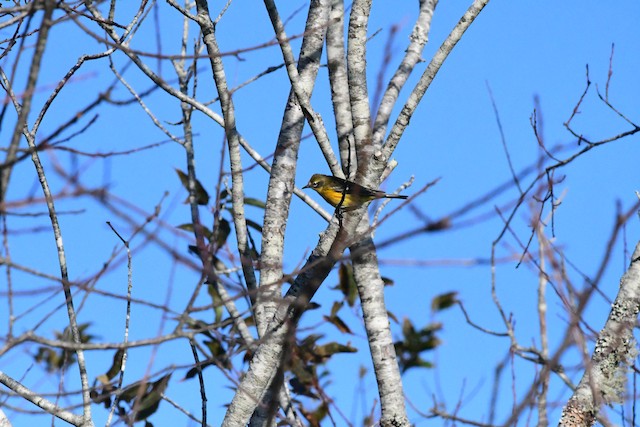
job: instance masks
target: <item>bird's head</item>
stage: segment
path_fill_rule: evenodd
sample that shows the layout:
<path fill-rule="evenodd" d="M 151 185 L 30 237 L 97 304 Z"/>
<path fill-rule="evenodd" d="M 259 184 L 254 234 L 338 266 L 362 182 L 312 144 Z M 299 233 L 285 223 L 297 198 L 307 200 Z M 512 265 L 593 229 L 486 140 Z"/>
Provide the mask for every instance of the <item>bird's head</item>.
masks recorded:
<path fill-rule="evenodd" d="M 308 188 L 317 189 L 323 186 L 327 181 L 327 176 L 320 174 L 314 174 L 309 180 L 309 182 L 302 188 Z"/>

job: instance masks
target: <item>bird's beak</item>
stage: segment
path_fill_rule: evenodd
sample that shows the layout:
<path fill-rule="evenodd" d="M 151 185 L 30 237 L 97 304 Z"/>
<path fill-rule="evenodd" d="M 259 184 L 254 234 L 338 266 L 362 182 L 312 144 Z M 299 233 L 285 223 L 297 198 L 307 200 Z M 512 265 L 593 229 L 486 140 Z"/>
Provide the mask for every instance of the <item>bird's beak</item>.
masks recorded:
<path fill-rule="evenodd" d="M 306 185 L 301 188 L 303 189 L 310 188 L 310 186 L 308 182 Z"/>

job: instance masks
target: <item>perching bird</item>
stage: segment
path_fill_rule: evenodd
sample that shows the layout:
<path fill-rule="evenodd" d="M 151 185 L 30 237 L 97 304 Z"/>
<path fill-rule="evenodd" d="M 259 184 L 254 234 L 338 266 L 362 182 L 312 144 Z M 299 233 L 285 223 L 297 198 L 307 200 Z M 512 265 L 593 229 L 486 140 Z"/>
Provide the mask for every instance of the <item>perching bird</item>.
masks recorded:
<path fill-rule="evenodd" d="M 317 192 L 330 204 L 336 208 L 339 204 L 342 210 L 352 210 L 357 208 L 374 199 L 386 198 L 407 199 L 408 196 L 404 195 L 388 194 L 378 190 L 369 189 L 358 184 L 338 177 L 319 174 L 314 174 L 303 188 L 311 188 Z"/>

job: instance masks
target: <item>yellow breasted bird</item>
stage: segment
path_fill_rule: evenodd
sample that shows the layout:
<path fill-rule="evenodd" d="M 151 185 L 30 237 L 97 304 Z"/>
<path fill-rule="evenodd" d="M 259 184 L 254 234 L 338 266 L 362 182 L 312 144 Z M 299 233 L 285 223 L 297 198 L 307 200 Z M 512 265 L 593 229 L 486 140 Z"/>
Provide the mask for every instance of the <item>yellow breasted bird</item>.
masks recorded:
<path fill-rule="evenodd" d="M 345 210 L 352 210 L 357 208 L 374 199 L 386 198 L 407 199 L 408 196 L 404 195 L 387 194 L 382 191 L 370 189 L 353 182 L 338 177 L 319 174 L 314 174 L 303 188 L 310 188 L 314 190 L 319 194 L 330 204 L 335 207 L 339 206 Z"/>

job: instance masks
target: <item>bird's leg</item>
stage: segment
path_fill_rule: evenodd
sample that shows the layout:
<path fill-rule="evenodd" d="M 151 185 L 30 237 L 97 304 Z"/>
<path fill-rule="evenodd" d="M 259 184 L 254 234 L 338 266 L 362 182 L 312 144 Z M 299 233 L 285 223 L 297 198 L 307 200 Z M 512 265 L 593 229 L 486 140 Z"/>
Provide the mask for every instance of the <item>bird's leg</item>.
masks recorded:
<path fill-rule="evenodd" d="M 342 228 L 343 210 L 342 208 L 341 210 L 340 203 L 336 209 L 335 214 L 337 218 L 339 223 L 339 227 Z"/>

